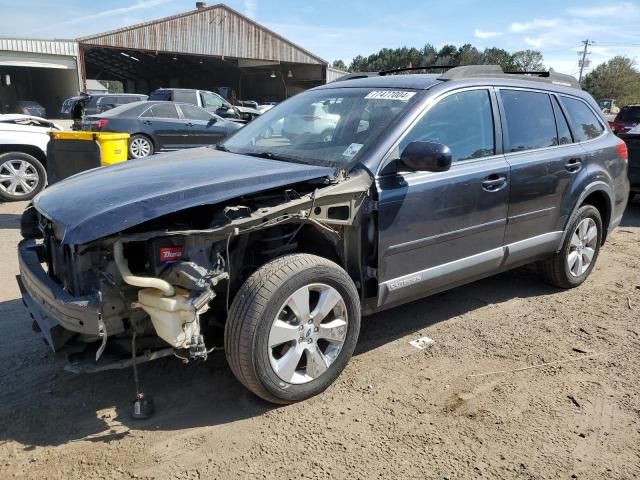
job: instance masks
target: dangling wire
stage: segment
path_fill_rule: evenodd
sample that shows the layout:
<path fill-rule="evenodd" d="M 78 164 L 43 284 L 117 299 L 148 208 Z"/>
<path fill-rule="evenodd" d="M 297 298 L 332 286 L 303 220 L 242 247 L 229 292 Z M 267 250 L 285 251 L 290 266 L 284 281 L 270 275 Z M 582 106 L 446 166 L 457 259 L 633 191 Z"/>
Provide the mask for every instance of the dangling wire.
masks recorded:
<path fill-rule="evenodd" d="M 137 366 L 136 349 L 136 331 L 134 330 L 132 337 L 132 363 L 134 375 L 134 379 L 136 392 L 137 397 L 140 394 L 139 381 Z"/>

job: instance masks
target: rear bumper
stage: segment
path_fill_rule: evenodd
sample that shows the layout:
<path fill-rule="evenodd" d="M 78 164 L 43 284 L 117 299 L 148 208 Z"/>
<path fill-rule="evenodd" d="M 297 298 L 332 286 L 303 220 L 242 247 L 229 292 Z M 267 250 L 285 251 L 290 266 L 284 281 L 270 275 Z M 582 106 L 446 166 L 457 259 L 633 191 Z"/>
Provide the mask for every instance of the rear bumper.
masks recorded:
<path fill-rule="evenodd" d="M 101 329 L 102 319 L 99 296 L 95 295 L 76 297 L 72 296 L 51 278 L 47 274 L 40 263 L 44 260 L 45 250 L 44 245 L 38 244 L 33 240 L 24 240 L 19 245 L 18 250 L 19 268 L 20 274 L 17 278 L 23 301 L 31 316 L 38 325 L 46 341 L 54 351 L 58 351 L 75 333 L 98 337 L 101 335 Z"/>

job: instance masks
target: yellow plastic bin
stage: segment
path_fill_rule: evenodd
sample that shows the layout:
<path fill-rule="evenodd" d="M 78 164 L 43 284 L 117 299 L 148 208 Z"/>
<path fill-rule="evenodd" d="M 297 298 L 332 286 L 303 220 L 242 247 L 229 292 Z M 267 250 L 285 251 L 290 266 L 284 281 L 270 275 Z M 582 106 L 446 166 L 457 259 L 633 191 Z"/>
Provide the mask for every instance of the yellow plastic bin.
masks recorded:
<path fill-rule="evenodd" d="M 128 155 L 128 140 L 130 135 L 126 133 L 98 132 L 78 131 L 66 132 L 53 132 L 52 135 L 55 140 L 72 140 L 97 141 L 101 149 L 101 166 L 107 166 L 127 161 Z"/>
<path fill-rule="evenodd" d="M 101 166 L 107 166 L 127 161 L 129 134 L 123 133 L 74 131 L 72 132 L 51 132 L 51 138 L 47 147 L 47 172 L 50 185 L 77 173 Z"/>

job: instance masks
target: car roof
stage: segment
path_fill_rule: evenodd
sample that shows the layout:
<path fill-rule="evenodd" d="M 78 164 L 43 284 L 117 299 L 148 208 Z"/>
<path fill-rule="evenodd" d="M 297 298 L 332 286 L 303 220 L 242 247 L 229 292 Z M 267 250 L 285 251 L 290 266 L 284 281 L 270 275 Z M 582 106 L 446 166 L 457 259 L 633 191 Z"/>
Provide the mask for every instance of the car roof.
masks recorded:
<path fill-rule="evenodd" d="M 318 89 L 351 87 L 356 88 L 404 88 L 422 90 L 427 89 L 438 83 L 442 83 L 438 79 L 439 75 L 435 74 L 411 74 L 407 75 L 388 75 L 382 76 L 378 75 L 374 75 L 334 82 L 318 87 Z"/>
<path fill-rule="evenodd" d="M 200 108 L 202 110 L 207 111 L 201 107 L 187 103 L 183 102 L 178 102 L 159 100 L 143 100 L 145 101 L 140 101 L 128 103 L 114 108 L 98 114 L 91 115 L 88 117 L 107 117 L 111 116 L 113 117 L 117 116 L 121 114 L 126 114 L 128 111 L 140 106 L 148 106 L 149 108 L 154 105 L 163 104 L 178 105 L 183 106 Z"/>

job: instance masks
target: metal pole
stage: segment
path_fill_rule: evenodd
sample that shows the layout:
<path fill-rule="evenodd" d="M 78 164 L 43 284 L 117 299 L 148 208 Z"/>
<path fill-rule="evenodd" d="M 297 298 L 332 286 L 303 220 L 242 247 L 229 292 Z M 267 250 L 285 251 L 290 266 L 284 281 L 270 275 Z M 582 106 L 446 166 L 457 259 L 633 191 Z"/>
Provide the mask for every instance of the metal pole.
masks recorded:
<path fill-rule="evenodd" d="M 582 42 L 584 44 L 584 48 L 582 54 L 582 58 L 580 62 L 579 81 L 581 83 L 583 75 L 583 69 L 584 69 L 587 52 L 588 47 L 590 43 L 588 39 Z"/>

